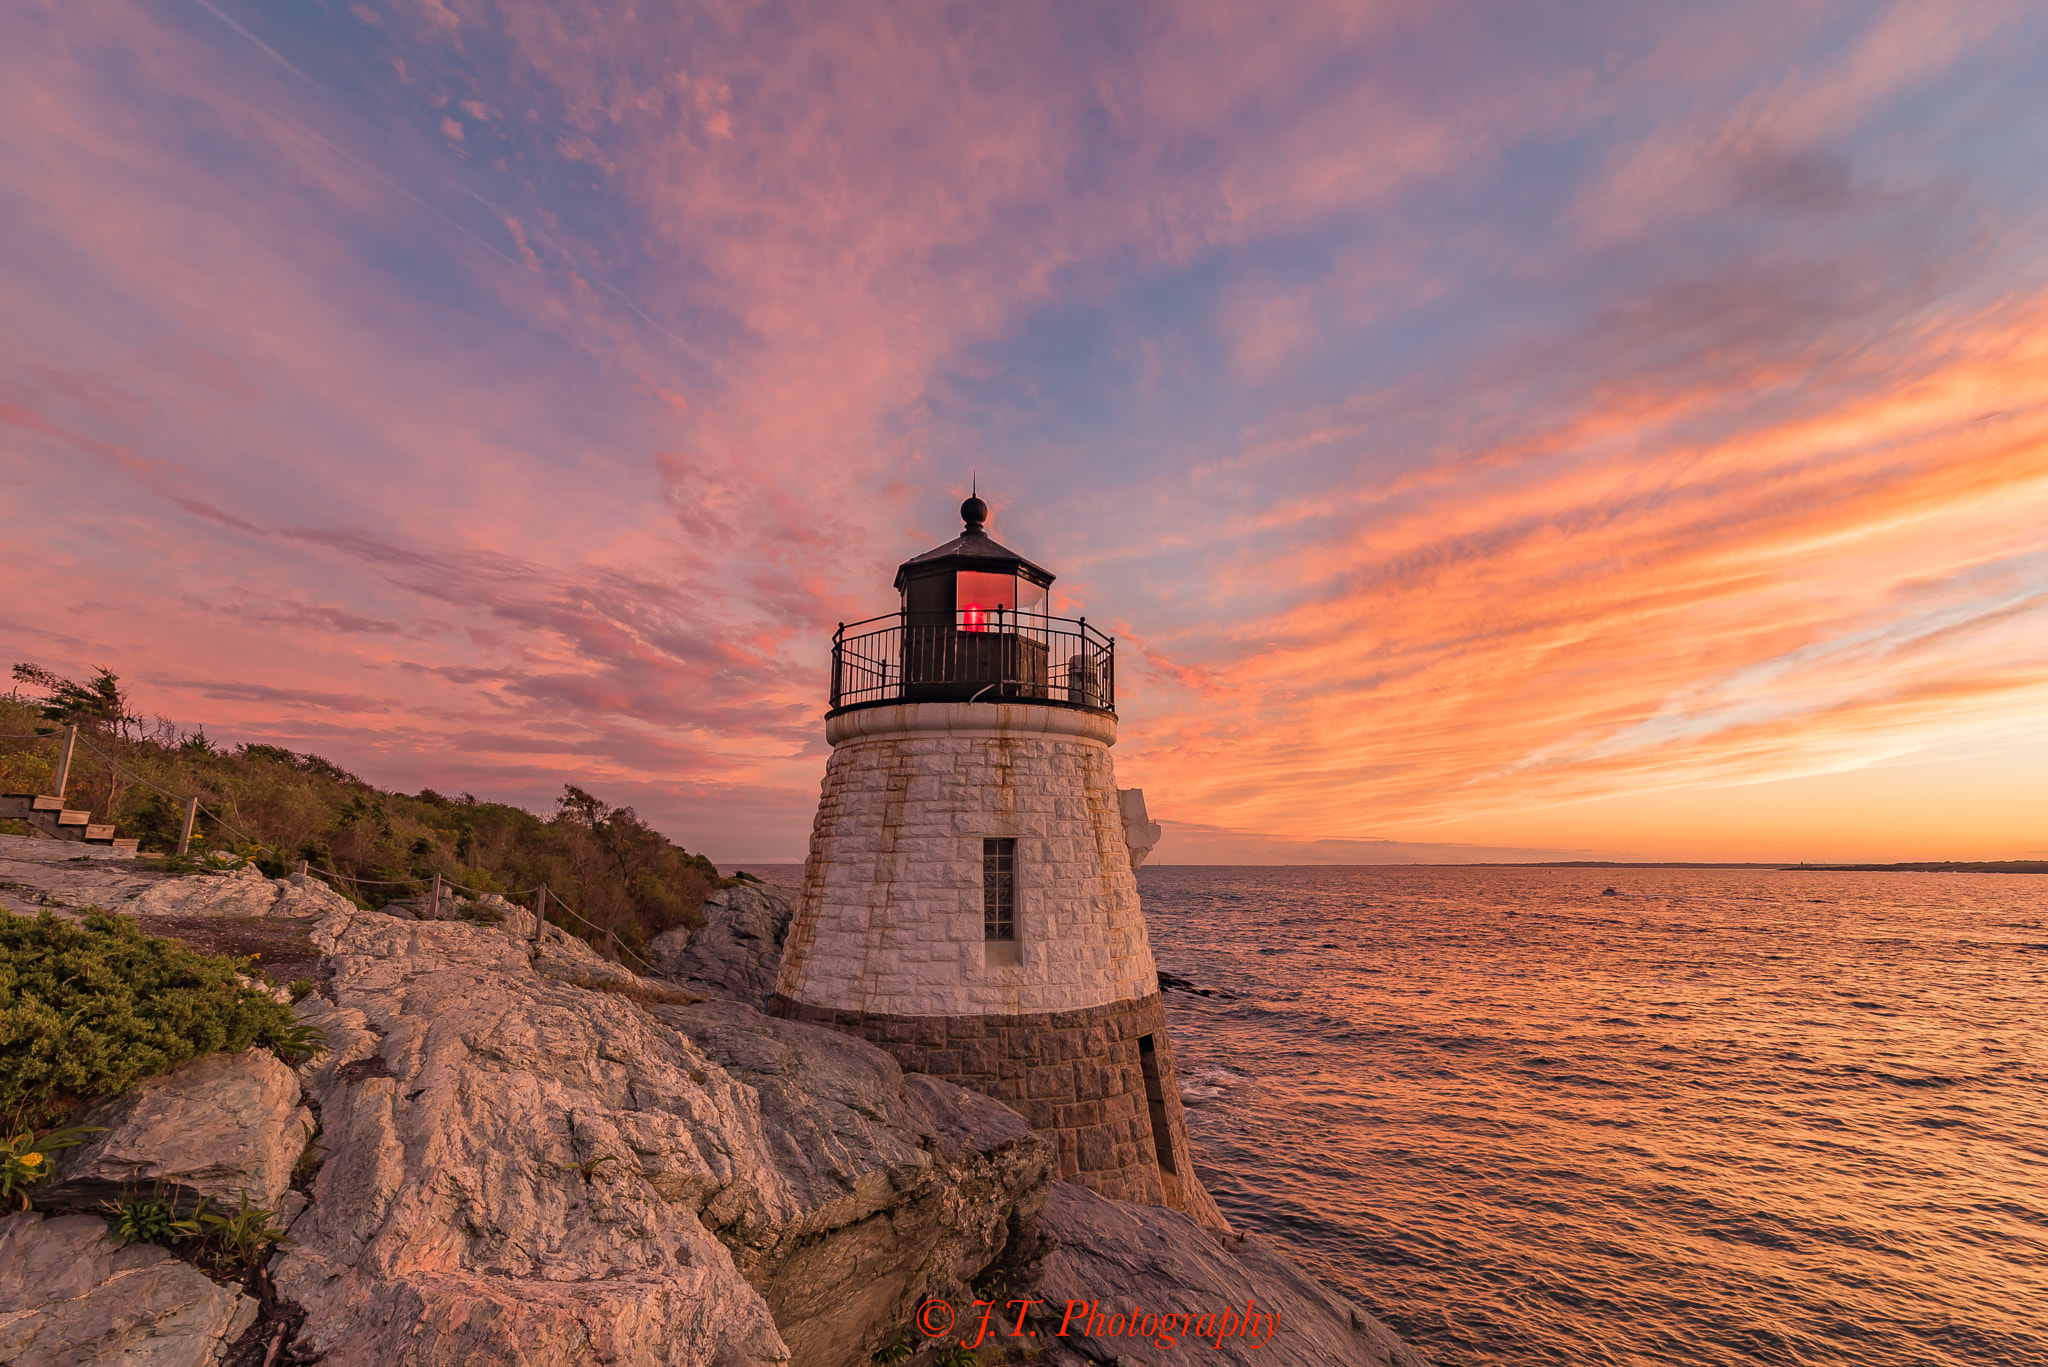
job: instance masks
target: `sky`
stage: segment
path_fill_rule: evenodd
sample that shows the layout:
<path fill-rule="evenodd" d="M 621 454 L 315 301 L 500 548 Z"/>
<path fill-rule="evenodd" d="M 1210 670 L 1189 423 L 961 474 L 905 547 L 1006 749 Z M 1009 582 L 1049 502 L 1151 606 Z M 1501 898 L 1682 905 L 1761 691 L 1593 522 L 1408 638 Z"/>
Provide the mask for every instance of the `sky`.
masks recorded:
<path fill-rule="evenodd" d="M 895 565 L 954 536 L 970 479 L 992 506 L 991 534 L 1058 574 L 1053 605 L 1117 635 L 1120 783 L 1145 788 L 1166 863 L 1500 859 L 1850 860 L 2048 857 L 2048 24 L 2033 3 L 1494 3 L 895 5 L 4 0 L 0 55 L 0 645 L 64 674 L 114 668 L 140 708 L 217 737 L 317 752 L 381 784 L 548 806 L 565 781 L 588 787 L 723 863 L 802 858 L 824 765 L 825 667 L 834 625 L 892 610 Z"/>

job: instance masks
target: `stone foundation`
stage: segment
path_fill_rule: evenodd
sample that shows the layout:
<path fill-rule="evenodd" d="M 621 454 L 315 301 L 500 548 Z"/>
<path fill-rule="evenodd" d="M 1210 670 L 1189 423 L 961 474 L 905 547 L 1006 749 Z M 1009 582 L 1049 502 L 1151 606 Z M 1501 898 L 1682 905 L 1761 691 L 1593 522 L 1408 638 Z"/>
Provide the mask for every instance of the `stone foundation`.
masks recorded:
<path fill-rule="evenodd" d="M 778 992 L 769 1002 L 771 1015 L 819 1024 L 867 1039 L 893 1055 L 905 1070 L 934 1076 L 999 1099 L 1024 1115 L 1034 1129 L 1057 1145 L 1061 1176 L 1111 1198 L 1178 1209 L 1215 1228 L 1229 1228 L 1194 1174 L 1164 1012 L 1159 994 L 1097 1007 L 1027 1015 L 897 1016 L 822 1007 L 792 1000 Z"/>

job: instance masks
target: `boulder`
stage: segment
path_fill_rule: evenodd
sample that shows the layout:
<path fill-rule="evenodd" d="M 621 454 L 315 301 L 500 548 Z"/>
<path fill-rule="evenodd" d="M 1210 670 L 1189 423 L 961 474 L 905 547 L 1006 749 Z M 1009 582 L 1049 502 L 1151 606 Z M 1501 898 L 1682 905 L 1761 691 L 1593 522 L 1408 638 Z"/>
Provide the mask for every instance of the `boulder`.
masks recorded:
<path fill-rule="evenodd" d="M 662 933 L 650 941 L 643 954 L 650 966 L 689 989 L 762 1008 L 775 987 L 787 934 L 795 911 L 796 891 L 773 884 L 739 884 L 716 892 L 704 903 L 702 924 L 694 931 L 682 927 Z"/>
<path fill-rule="evenodd" d="M 297 918 L 336 914 L 355 905 L 318 876 L 294 872 L 284 879 L 267 879 L 253 865 L 226 872 L 204 873 L 166 878 L 146 885 L 124 904 L 110 907 L 135 916 L 181 918 Z"/>
<path fill-rule="evenodd" d="M 219 1362 L 225 1350 L 258 1316 L 257 1302 L 231 1288 L 218 1286 L 191 1266 L 150 1244 L 124 1244 L 109 1234 L 106 1222 L 96 1216 L 19 1213 L 0 1218 L 0 1362 L 39 1367 L 82 1367 L 116 1361 L 136 1367 L 202 1367 Z"/>
<path fill-rule="evenodd" d="M 90 1110 L 73 1122 L 107 1129 L 88 1143 L 62 1153 L 52 1185 L 37 1191 L 41 1203 L 89 1206 L 162 1184 L 186 1208 L 207 1196 L 218 1206 L 236 1207 L 244 1190 L 253 1205 L 275 1210 L 312 1128 L 312 1113 L 301 1103 L 299 1078 L 269 1050 L 253 1049 L 234 1054 L 217 1053 L 194 1059 Z"/>
<path fill-rule="evenodd" d="M 865 1041 L 817 1026 L 775 1019 L 737 1003 L 709 1002 L 695 1006 L 650 1008 L 757 1094 L 772 1160 L 798 1205 L 793 1218 L 736 1231 L 730 1242 L 738 1268 L 765 1298 L 796 1363 L 856 1364 L 906 1330 L 923 1300 L 955 1293 L 1002 1251 L 1014 1225 L 1028 1223 L 1056 1156 L 1015 1111 L 990 1098 L 923 1075 L 905 1075 L 892 1057 Z"/>
<path fill-rule="evenodd" d="M 1015 1289 L 1001 1296 L 1040 1301 L 1027 1325 L 1047 1367 L 1078 1367 L 1110 1360 L 1127 1364 L 1179 1362 L 1197 1350 L 1206 1361 L 1243 1364 L 1288 1363 L 1295 1367 L 1427 1367 L 1427 1361 L 1384 1325 L 1307 1275 L 1258 1235 L 1218 1235 L 1172 1209 L 1113 1201 L 1070 1183 L 1051 1182 L 1036 1227 L 1045 1252 L 1022 1270 Z M 971 1343 L 979 1312 L 958 1306 L 965 1336 Z M 1005 1335 L 996 1341 L 1017 1346 L 1020 1340 Z"/>
<path fill-rule="evenodd" d="M 280 1294 L 308 1312 L 297 1343 L 334 1366 L 594 1361 L 739 1367 L 793 1360 L 759 1285 L 783 1302 L 805 1367 L 860 1363 L 883 1339 L 877 1316 L 892 1339 L 922 1290 L 1001 1247 L 1005 1221 L 1043 1169 L 1042 1147 L 996 1104 L 977 1097 L 933 1097 L 865 1043 L 724 1006 L 692 1015 L 673 986 L 634 977 L 568 936 L 530 944 L 503 926 L 413 920 L 352 910 L 314 928 L 332 978 L 300 1011 L 326 1031 L 335 1050 L 301 1067 L 320 1114 L 327 1158 L 272 1274 Z M 807 1249 L 835 1242 L 846 1251 L 885 1247 L 848 1308 L 801 1296 Z M 714 1054 L 752 1070 L 752 1083 L 733 1076 Z M 931 1266 L 916 1240 L 929 1237 L 943 1253 Z M 901 1226 L 900 1249 L 881 1230 Z M 805 1100 L 819 1078 L 827 1094 Z"/>
<path fill-rule="evenodd" d="M 767 1309 L 704 1223 L 772 1219 L 792 1207 L 774 1181 L 751 1095 L 622 992 L 573 986 L 570 977 L 616 986 L 607 964 L 578 943 L 549 937 L 550 975 L 536 970 L 529 945 L 501 928 L 358 912 L 324 921 L 313 934 L 329 951 L 332 1002 L 310 997 L 302 1008 L 337 1047 L 301 1070 L 320 1111 L 327 1157 L 273 1275 L 280 1294 L 308 1311 L 297 1342 L 335 1366 L 599 1361 L 737 1366 L 788 1361 Z"/>
<path fill-rule="evenodd" d="M 346 914 L 353 909 L 355 904 L 318 875 L 295 872 L 272 883 L 278 890 L 278 898 L 266 914 L 271 917 L 304 917 Z"/>
<path fill-rule="evenodd" d="M 209 917 L 248 918 L 268 916 L 278 902 L 282 882 L 265 878 L 253 865 L 228 872 L 199 874 L 165 879 L 142 890 L 124 910 L 139 916 Z"/>

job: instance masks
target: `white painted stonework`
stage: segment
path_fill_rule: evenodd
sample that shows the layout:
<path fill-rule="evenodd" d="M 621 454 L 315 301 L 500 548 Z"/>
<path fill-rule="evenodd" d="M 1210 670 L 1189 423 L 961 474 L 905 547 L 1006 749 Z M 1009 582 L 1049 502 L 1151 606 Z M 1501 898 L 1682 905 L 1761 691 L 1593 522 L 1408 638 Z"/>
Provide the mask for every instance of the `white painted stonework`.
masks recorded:
<path fill-rule="evenodd" d="M 1141 999 L 1159 990 L 1138 898 L 1109 747 L 1116 737 L 1113 718 L 1037 704 L 922 703 L 858 710 L 828 720 L 827 736 L 835 747 L 824 780 L 800 901 L 777 986 L 781 995 L 810 1005 L 896 1016 L 1007 1015 L 1062 1011 Z M 992 963 L 983 928 L 982 840 L 1015 837 L 1019 964 Z"/>
<path fill-rule="evenodd" d="M 1121 811 L 1132 870 L 1136 872 L 1164 835 L 1161 825 L 1149 819 L 1143 790 L 1134 788 L 1119 791 Z"/>

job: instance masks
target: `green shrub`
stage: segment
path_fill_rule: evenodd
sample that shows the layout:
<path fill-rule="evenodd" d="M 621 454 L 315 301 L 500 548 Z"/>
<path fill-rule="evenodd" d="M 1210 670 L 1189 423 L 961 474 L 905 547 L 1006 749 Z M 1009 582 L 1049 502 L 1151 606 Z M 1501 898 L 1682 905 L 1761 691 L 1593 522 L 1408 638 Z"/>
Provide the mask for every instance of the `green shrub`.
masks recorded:
<path fill-rule="evenodd" d="M 188 872 L 251 864 L 270 878 L 285 876 L 304 859 L 320 872 L 366 881 L 338 886 L 372 908 L 422 895 L 438 872 L 446 884 L 515 897 L 527 907 L 537 885 L 550 888 L 550 920 L 609 954 L 631 960 L 651 938 L 669 928 L 700 924 L 704 899 L 722 883 L 711 861 L 676 845 L 627 807 L 614 807 L 586 789 L 567 782 L 548 813 L 423 788 L 416 794 L 381 790 L 325 758 L 258 741 L 229 747 L 160 718 L 152 725 L 137 722 L 117 677 L 104 670 L 83 681 L 65 679 L 37 665 L 20 665 L 14 677 L 42 694 L 0 694 L 0 791 L 40 790 L 48 784 L 56 751 L 49 738 L 22 738 L 65 719 L 78 722 L 87 741 L 75 754 L 66 799 L 158 854 L 176 849 L 187 794 L 201 803 L 186 857 L 164 860 L 160 872 Z"/>
<path fill-rule="evenodd" d="M 55 1115 L 74 1103 L 112 1096 L 193 1056 L 263 1044 L 290 1056 L 313 1046 L 290 1011 L 261 990 L 238 980 L 249 962 L 194 952 L 176 941 L 145 935 L 133 920 L 93 910 L 82 927 L 46 912 L 36 918 L 0 917 L 0 1111 Z"/>

